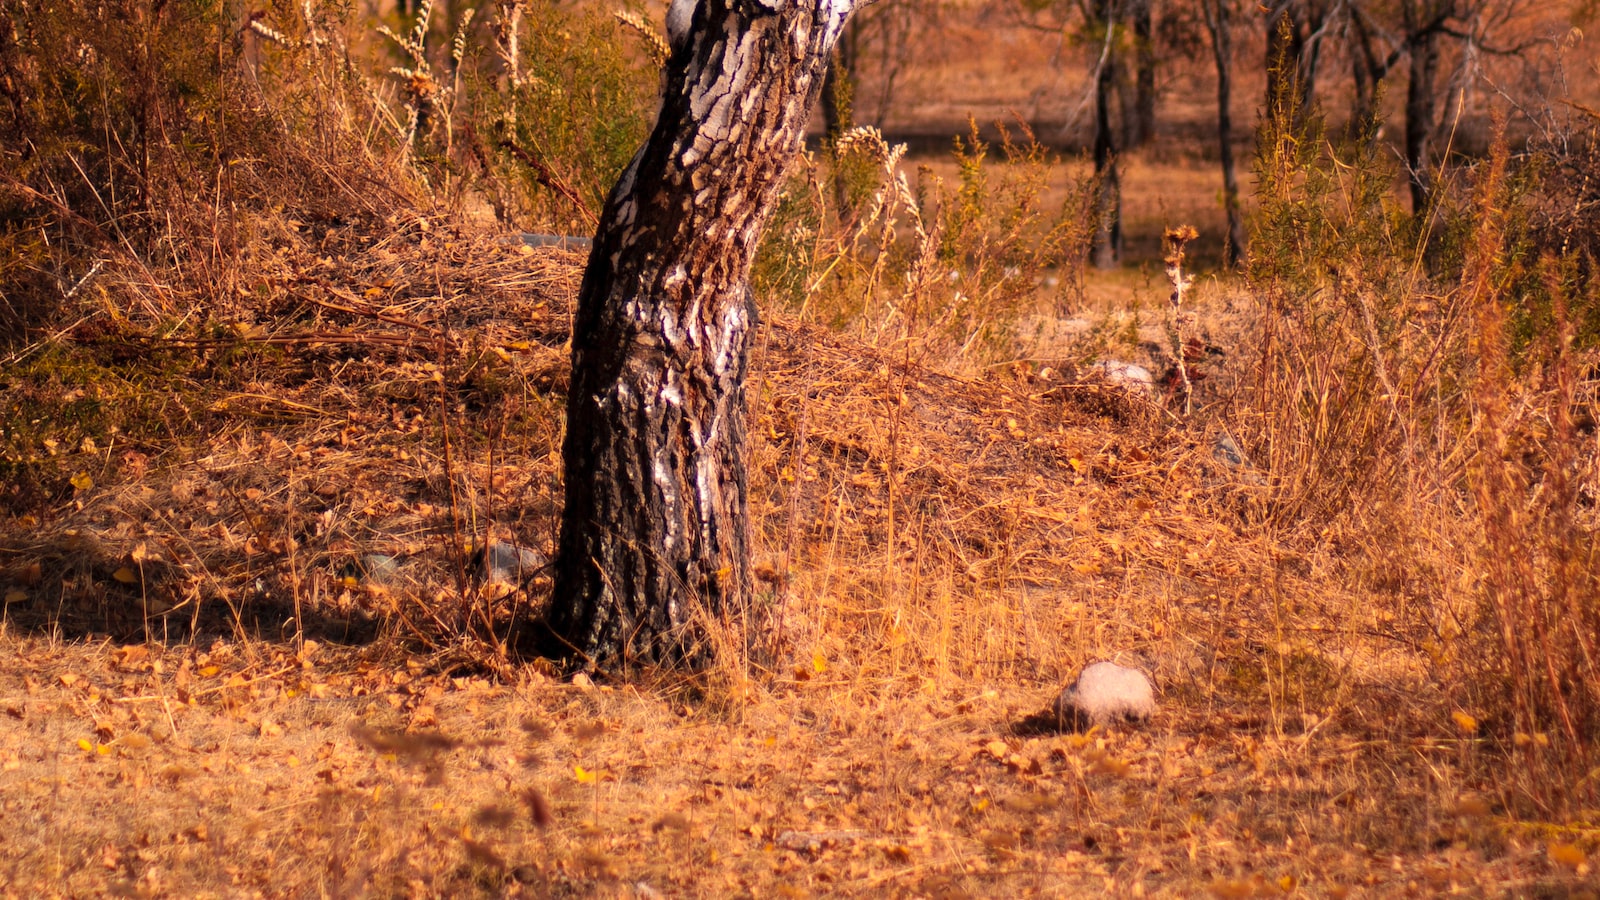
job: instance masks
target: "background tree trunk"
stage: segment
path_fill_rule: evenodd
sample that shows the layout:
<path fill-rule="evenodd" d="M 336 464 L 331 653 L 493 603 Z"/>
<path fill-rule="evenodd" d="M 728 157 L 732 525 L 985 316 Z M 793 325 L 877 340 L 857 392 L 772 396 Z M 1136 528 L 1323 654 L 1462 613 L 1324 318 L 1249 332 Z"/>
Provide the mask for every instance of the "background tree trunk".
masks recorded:
<path fill-rule="evenodd" d="M 1098 223 L 1093 250 L 1093 263 L 1098 268 L 1113 268 L 1119 264 L 1122 250 L 1121 200 L 1117 153 L 1110 111 L 1110 94 L 1115 82 L 1116 64 L 1115 43 L 1117 0 L 1105 0 L 1104 8 L 1105 46 L 1095 72 L 1094 99 L 1095 106 L 1093 156 L 1095 174 L 1099 184 L 1096 207 Z"/>
<path fill-rule="evenodd" d="M 854 3 L 850 0 L 699 0 L 690 33 L 668 62 L 667 87 L 657 124 L 606 202 L 578 299 L 564 448 L 566 495 L 543 653 L 613 670 L 635 664 L 702 664 L 711 657 L 707 624 L 744 610 L 750 591 L 745 477 L 744 380 L 749 336 L 757 323 L 746 280 L 759 238 L 822 85 L 825 63 Z"/>
<path fill-rule="evenodd" d="M 825 134 L 829 140 L 836 140 L 840 135 L 854 127 L 853 109 L 856 91 L 856 26 L 852 24 L 845 31 L 837 42 L 825 75 L 822 97 L 822 110 Z"/>
<path fill-rule="evenodd" d="M 1361 10 L 1357 8 L 1351 11 L 1347 41 L 1351 63 L 1354 94 L 1348 131 L 1353 136 L 1360 134 L 1367 128 L 1375 111 L 1377 90 L 1383 74 L 1373 44 L 1373 39 Z"/>
<path fill-rule="evenodd" d="M 1224 264 L 1232 268 L 1246 262 L 1246 241 L 1232 141 L 1231 114 L 1231 83 L 1230 70 L 1233 53 L 1231 43 L 1230 0 L 1205 0 L 1203 6 L 1207 28 L 1210 34 L 1217 74 L 1217 109 L 1220 158 L 1224 184 L 1223 196 L 1227 219 L 1227 231 L 1224 256 Z"/>
<path fill-rule="evenodd" d="M 1140 147 L 1153 138 L 1155 130 L 1156 102 L 1156 58 L 1154 40 L 1153 15 L 1154 0 L 1133 0 L 1132 19 L 1135 58 L 1134 113 L 1129 148 Z"/>
<path fill-rule="evenodd" d="M 1413 214 L 1421 214 L 1427 207 L 1432 191 L 1431 153 L 1432 134 L 1435 124 L 1437 99 L 1435 89 L 1440 52 L 1439 44 L 1440 34 L 1438 28 L 1429 28 L 1414 36 L 1410 43 L 1410 67 L 1405 112 L 1405 154 L 1409 177 Z"/>

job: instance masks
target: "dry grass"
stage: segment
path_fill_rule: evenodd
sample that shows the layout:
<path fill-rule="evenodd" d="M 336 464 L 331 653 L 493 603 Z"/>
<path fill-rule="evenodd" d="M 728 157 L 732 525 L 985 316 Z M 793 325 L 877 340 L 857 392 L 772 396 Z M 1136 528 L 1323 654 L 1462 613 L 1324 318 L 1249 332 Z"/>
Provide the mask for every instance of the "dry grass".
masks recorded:
<path fill-rule="evenodd" d="M 558 496 L 554 448 L 577 258 L 519 251 L 484 235 L 416 223 L 349 244 L 278 284 L 250 326 L 203 347 L 110 335 L 58 338 L 61 353 L 125 353 L 103 364 L 189 410 L 184 430 L 141 436 L 132 460 L 114 438 L 57 440 L 59 471 L 91 473 L 93 484 L 7 516 L 5 651 L 14 662 L 0 678 L 0 793 L 15 834 L 0 857 L 7 895 L 134 893 L 150 895 L 863 895 L 1260 894 L 1576 888 L 1570 844 L 1587 849 L 1587 832 L 1549 832 L 1503 817 L 1477 761 L 1483 750 L 1444 715 L 1423 654 L 1387 639 L 1361 596 L 1323 580 L 1336 561 L 1243 527 L 1260 490 L 1212 459 L 1210 442 L 1111 388 L 1021 366 L 962 379 L 908 364 L 892 345 L 877 349 L 779 319 L 763 330 L 754 374 L 752 503 L 767 594 L 745 624 L 761 635 L 707 677 L 616 687 L 552 683 L 535 668 L 496 665 L 492 633 L 472 623 L 526 616 L 541 594 L 458 589 L 462 545 L 491 531 L 548 549 Z M 1038 734 L 1027 721 L 1086 660 L 1140 652 L 1156 667 L 1165 709 L 1148 730 L 1080 735 Z M 347 564 L 370 551 L 406 560 L 396 583 L 352 579 Z M 163 360 L 232 357 L 227 371 L 158 380 Z"/>
<path fill-rule="evenodd" d="M 634 684 L 562 683 L 515 653 L 517 629 L 550 600 L 541 574 L 515 590 L 478 579 L 469 551 L 494 538 L 550 550 L 561 500 L 558 452 L 579 255 L 520 247 L 440 209 L 468 204 L 464 184 L 403 168 L 394 110 L 327 65 L 307 105 L 337 113 L 321 144 L 294 140 L 294 120 L 216 138 L 237 159 L 239 204 L 167 200 L 183 228 L 149 226 L 150 253 L 120 250 L 20 268 L 85 276 L 58 309 L 28 313 L 31 342 L 0 359 L 0 650 L 12 661 L 0 674 L 0 896 L 731 896 L 1422 895 L 1448 892 L 1593 897 L 1594 812 L 1527 818 L 1531 775 L 1503 771 L 1509 730 L 1460 705 L 1463 661 L 1426 630 L 1429 617 L 1482 596 L 1462 568 L 1494 527 L 1383 470 L 1382 488 L 1319 517 L 1316 453 L 1332 453 L 1345 484 L 1363 484 L 1350 442 L 1308 440 L 1287 418 L 1261 425 L 1243 387 L 1266 370 L 1245 346 L 1271 299 L 1204 278 L 1184 301 L 1183 333 L 1219 346 L 1191 419 L 1092 378 L 1083 363 L 1109 350 L 1147 362 L 1170 333 L 1159 272 L 1090 277 L 1076 329 L 1018 326 L 1030 361 L 981 366 L 926 334 L 879 327 L 875 344 L 773 313 L 759 334 L 751 381 L 750 478 L 760 592 L 749 614 L 723 626 L 720 667 L 698 675 L 658 672 Z M 1147 728 L 1059 735 L 1034 718 L 1082 664 L 1109 655 L 1153 669 L 1163 709 Z M 1210 167 L 1151 159 L 1130 165 L 1129 226 L 1150 236 L 1206 208 Z M 1369 380 L 1333 384 L 1361 395 L 1347 433 L 1387 439 L 1392 403 Z M 1261 470 L 1224 463 L 1215 439 L 1242 421 L 1270 439 Z M 1303 329 L 1293 347 L 1367 346 L 1357 306 L 1332 329 Z M 1359 352 L 1266 372 L 1296 396 Z M 1508 565 L 1494 584 L 1541 602 L 1551 579 Z M 1540 420 L 1507 415 L 1483 435 L 1524 441 Z M 1593 488 L 1595 459 L 1559 459 L 1574 475 L 1570 492 Z M 386 114 L 371 142 L 356 141 L 353 108 Z M 1539 551 L 1577 567 L 1558 522 Z M 1569 406 L 1593 381 L 1544 387 Z M 1503 543 L 1531 515 L 1504 506 Z"/>

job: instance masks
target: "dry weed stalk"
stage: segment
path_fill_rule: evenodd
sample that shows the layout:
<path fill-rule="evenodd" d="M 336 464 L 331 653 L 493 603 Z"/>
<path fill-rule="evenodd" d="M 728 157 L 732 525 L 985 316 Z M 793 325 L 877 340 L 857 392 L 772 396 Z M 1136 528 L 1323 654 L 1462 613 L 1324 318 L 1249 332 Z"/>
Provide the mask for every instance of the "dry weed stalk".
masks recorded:
<path fill-rule="evenodd" d="M 1171 316 L 1170 333 L 1176 368 L 1181 380 L 1184 404 L 1183 410 L 1185 417 L 1192 413 L 1193 390 L 1186 362 L 1187 344 L 1185 333 L 1185 312 L 1183 306 L 1185 293 L 1192 287 L 1193 276 L 1183 273 L 1186 245 L 1198 237 L 1198 232 L 1191 226 L 1186 225 L 1176 228 L 1168 228 L 1162 237 L 1168 251 L 1165 257 L 1165 272 L 1172 287 L 1169 302 Z"/>
<path fill-rule="evenodd" d="M 434 6 L 433 0 L 422 0 L 414 29 L 402 36 L 381 23 L 375 30 L 389 39 L 410 59 L 410 65 L 390 67 L 389 73 L 399 79 L 407 121 L 400 138 L 408 154 L 414 154 L 418 137 L 428 135 L 434 127 L 436 116 L 442 119 L 438 124 L 443 133 L 442 149 L 444 158 L 451 159 L 455 137 L 455 111 L 461 92 L 462 67 L 469 48 L 468 40 L 476 9 L 468 8 L 462 14 L 449 46 L 448 58 L 450 66 L 447 84 L 440 80 L 428 58 L 427 43 Z M 428 174 L 419 172 L 425 183 Z"/>
<path fill-rule="evenodd" d="M 522 17 L 525 11 L 525 0 L 506 0 L 500 6 L 500 11 L 492 24 L 497 54 L 505 68 L 508 81 L 513 89 L 522 87 L 524 82 L 521 70 L 520 34 Z"/>
<path fill-rule="evenodd" d="M 788 297 L 804 318 L 854 330 L 879 347 L 909 339 L 909 358 L 960 367 L 988 361 L 982 357 L 1012 356 L 1018 348 L 1017 320 L 1040 306 L 1040 288 L 1060 278 L 1072 282 L 1081 271 L 1088 243 L 1075 209 L 1089 194 L 1084 183 L 1068 195 L 1059 214 L 1042 210 L 1040 200 L 1055 160 L 1028 136 L 1023 145 L 1004 135 L 1004 160 L 986 161 L 989 147 L 974 134 L 959 143 L 954 157 L 961 169 L 960 184 L 947 189 L 943 180 L 924 167 L 916 186 L 902 169 L 906 148 L 889 146 L 874 128 L 853 128 L 831 141 L 825 160 L 807 160 L 804 189 L 790 188 L 757 268 L 758 286 L 768 293 Z"/>
<path fill-rule="evenodd" d="M 619 10 L 613 12 L 614 18 L 641 38 L 654 64 L 659 67 L 665 65 L 671 50 L 666 39 L 638 13 L 631 10 Z"/>

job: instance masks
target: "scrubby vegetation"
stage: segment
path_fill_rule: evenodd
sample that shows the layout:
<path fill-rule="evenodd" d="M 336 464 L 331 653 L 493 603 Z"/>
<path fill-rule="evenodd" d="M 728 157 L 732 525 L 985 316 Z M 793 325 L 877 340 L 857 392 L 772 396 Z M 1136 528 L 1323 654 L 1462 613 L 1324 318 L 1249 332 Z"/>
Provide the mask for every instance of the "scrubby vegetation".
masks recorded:
<path fill-rule="evenodd" d="M 548 553 L 560 511 L 559 453 L 571 310 L 585 257 L 566 245 L 533 247 L 517 231 L 582 235 L 650 122 L 661 46 L 647 11 L 499 4 L 386 17 L 308 4 L 247 13 L 208 2 L 0 0 L 0 646 L 0 806 L 13 826 L 0 854 L 0 895 L 886 895 L 1429 893 L 1453 889 L 1559 895 L 1591 890 L 1600 743 L 1600 451 L 1600 291 L 1595 264 L 1596 119 L 1580 102 L 1439 169 L 1430 206 L 1413 214 L 1376 120 L 1334 139 L 1317 111 L 1281 103 L 1259 132 L 1249 267 L 1184 290 L 1088 269 L 1098 191 L 1084 160 L 1057 155 L 1023 126 L 969 128 L 943 154 L 918 156 L 864 127 L 812 147 L 773 216 L 754 279 L 764 316 L 750 387 L 758 606 L 722 626 L 717 667 L 600 686 L 521 653 L 523 629 L 550 598 L 543 571 L 519 585 L 488 579 L 477 551 L 498 540 Z M 1058 735 L 1032 719 L 1085 662 L 1112 656 L 1153 670 L 1163 707 L 1150 727 Z M 1093 363 L 1134 356 L 1168 375 L 1132 389 Z"/>

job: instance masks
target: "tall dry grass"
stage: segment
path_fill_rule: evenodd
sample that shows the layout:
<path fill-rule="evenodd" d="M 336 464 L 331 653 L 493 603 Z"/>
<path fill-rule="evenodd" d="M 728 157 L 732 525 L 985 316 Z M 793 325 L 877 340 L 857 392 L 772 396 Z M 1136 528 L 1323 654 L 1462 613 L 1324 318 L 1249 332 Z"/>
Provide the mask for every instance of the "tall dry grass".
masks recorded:
<path fill-rule="evenodd" d="M 1335 560 L 1324 573 L 1380 609 L 1351 609 L 1352 619 L 1372 622 L 1383 637 L 1425 654 L 1467 740 L 1483 743 L 1487 759 L 1514 758 L 1520 764 L 1486 773 L 1514 805 L 1530 804 L 1545 816 L 1569 815 L 1594 805 L 1599 687 L 1594 668 L 1600 598 L 1592 503 L 1596 452 L 1591 403 L 1580 384 L 1598 336 L 1576 324 L 1593 320 L 1597 293 L 1586 252 L 1540 240 L 1535 227 L 1541 173 L 1553 162 L 1530 153 L 1513 161 L 1503 138 L 1489 158 L 1455 173 L 1456 182 L 1434 210 L 1407 216 L 1392 197 L 1393 172 L 1370 137 L 1343 148 L 1324 140 L 1314 121 L 1300 129 L 1274 121 L 1263 129 L 1255 260 L 1249 280 L 1264 302 L 1250 367 L 1231 415 L 1272 471 L 1271 492 L 1250 514 L 1260 526 Z"/>

